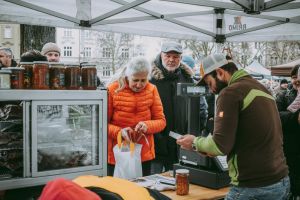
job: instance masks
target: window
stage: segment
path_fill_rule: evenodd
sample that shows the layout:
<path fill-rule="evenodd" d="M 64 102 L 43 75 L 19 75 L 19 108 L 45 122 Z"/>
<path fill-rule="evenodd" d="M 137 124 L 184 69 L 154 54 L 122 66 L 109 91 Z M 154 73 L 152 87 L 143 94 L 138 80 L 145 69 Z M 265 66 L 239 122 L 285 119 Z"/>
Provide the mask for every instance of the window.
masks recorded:
<path fill-rule="evenodd" d="M 129 49 L 127 48 L 122 48 L 121 58 L 129 58 Z"/>
<path fill-rule="evenodd" d="M 65 46 L 64 49 L 64 56 L 67 57 L 71 57 L 72 55 L 72 47 L 68 46 Z"/>
<path fill-rule="evenodd" d="M 4 37 L 5 39 L 9 39 L 12 38 L 12 27 L 8 26 L 7 25 L 4 29 Z"/>
<path fill-rule="evenodd" d="M 72 30 L 70 29 L 64 29 L 64 37 L 72 37 Z"/>
<path fill-rule="evenodd" d="M 89 39 L 91 38 L 91 31 L 87 30 L 84 30 L 84 38 Z"/>
<path fill-rule="evenodd" d="M 86 57 L 91 57 L 91 47 L 84 47 L 84 49 L 83 56 Z"/>
<path fill-rule="evenodd" d="M 109 48 L 103 48 L 102 57 L 105 58 L 110 58 L 111 56 L 111 49 Z"/>
<path fill-rule="evenodd" d="M 111 72 L 110 67 L 103 67 L 103 76 L 110 76 Z"/>

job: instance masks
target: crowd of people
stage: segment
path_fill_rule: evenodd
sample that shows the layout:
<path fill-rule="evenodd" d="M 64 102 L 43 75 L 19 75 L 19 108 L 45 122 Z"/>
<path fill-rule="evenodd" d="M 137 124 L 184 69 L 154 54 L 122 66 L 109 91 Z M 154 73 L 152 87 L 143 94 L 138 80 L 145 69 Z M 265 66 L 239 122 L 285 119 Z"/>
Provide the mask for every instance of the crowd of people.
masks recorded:
<path fill-rule="evenodd" d="M 300 148 L 298 144 L 300 140 L 300 72 L 299 65 L 294 67 L 291 74 L 291 85 L 289 89 L 287 80 L 283 79 L 276 90 L 276 94 L 272 93 L 243 69 L 239 70 L 233 61 L 220 54 L 213 54 L 203 59 L 203 72 L 200 80 L 194 76 L 195 60 L 191 57 L 182 55 L 183 51 L 181 44 L 174 42 L 166 42 L 161 45 L 161 50 L 151 64 L 145 57 L 136 57 L 132 59 L 115 74 L 107 85 L 108 95 L 108 175 L 113 176 L 116 163 L 113 150 L 120 138 L 128 143 L 134 142 L 142 145 L 141 156 L 143 176 L 164 172 L 173 169 L 173 165 L 179 161 L 178 154 L 179 147 L 184 149 L 196 151 L 206 156 L 212 156 L 227 155 L 227 159 L 231 181 L 230 190 L 226 197 L 227 200 L 236 199 L 293 199 L 300 195 Z M 176 87 L 178 83 L 194 83 L 207 87 L 211 93 L 205 97 L 200 97 L 200 119 L 201 129 L 204 133 L 199 136 L 195 136 L 188 132 L 187 99 L 176 94 Z M 20 62 L 31 62 L 37 60 L 47 60 L 53 62 L 60 62 L 60 48 L 54 43 L 46 43 L 41 52 L 34 50 L 22 54 Z M 16 65 L 11 52 L 4 48 L 0 52 L 1 67 L 7 67 Z M 181 138 L 175 140 L 169 136 L 170 130 L 182 134 Z M 218 95 L 215 110 L 214 107 L 214 94 Z"/>

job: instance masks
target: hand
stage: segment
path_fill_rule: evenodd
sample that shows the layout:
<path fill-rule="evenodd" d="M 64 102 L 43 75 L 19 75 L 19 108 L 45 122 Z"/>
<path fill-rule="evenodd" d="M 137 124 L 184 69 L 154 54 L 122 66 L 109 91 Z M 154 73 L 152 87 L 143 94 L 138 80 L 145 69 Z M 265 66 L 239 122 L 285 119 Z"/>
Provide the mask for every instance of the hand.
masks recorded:
<path fill-rule="evenodd" d="M 134 131 L 136 131 L 138 133 L 146 133 L 148 129 L 148 128 L 145 122 L 139 122 L 135 127 Z"/>
<path fill-rule="evenodd" d="M 195 136 L 194 135 L 186 134 L 188 135 L 183 135 L 181 138 L 177 139 L 176 143 L 181 146 L 181 148 L 188 150 L 192 150 L 192 145 L 193 141 L 195 138 Z"/>
<path fill-rule="evenodd" d="M 127 128 L 123 128 L 121 131 L 122 138 L 127 142 L 130 142 L 131 140 L 131 136 L 134 131 L 133 130 L 131 127 L 125 127 Z"/>
<path fill-rule="evenodd" d="M 300 112 L 298 115 L 298 123 L 300 126 Z"/>

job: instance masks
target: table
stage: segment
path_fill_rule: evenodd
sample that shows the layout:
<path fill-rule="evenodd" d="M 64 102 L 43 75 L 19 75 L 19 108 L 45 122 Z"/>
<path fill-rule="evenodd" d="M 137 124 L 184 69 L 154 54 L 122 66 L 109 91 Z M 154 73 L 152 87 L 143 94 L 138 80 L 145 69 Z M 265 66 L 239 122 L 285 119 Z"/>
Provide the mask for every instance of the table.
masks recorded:
<path fill-rule="evenodd" d="M 204 187 L 192 184 L 190 184 L 189 193 L 190 194 L 182 196 L 176 195 L 176 191 L 166 191 L 160 192 L 163 194 L 167 196 L 173 200 L 209 200 L 222 199 L 225 197 L 229 190 L 229 187 L 226 187 L 221 189 L 217 189 L 217 190 Z"/>
<path fill-rule="evenodd" d="M 189 187 L 189 194 L 184 196 L 176 195 L 176 191 L 166 191 L 160 192 L 163 194 L 167 196 L 173 200 L 211 200 L 222 199 L 225 197 L 229 190 L 229 187 L 227 187 L 219 189 L 212 189 L 197 185 L 193 184 L 190 184 Z M 161 174 L 164 176 L 170 177 L 170 174 L 166 172 Z"/>

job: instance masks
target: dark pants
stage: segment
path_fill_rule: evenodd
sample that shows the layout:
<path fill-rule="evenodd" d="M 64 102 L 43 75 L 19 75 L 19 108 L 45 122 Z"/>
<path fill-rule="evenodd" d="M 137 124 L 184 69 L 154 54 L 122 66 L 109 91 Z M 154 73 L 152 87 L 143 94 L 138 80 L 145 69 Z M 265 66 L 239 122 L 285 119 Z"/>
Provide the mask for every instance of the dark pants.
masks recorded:
<path fill-rule="evenodd" d="M 142 168 L 143 176 L 147 176 L 150 175 L 151 169 L 151 161 L 144 161 L 146 162 L 142 162 Z M 115 165 L 108 164 L 107 169 L 107 175 L 109 176 L 113 176 Z"/>

